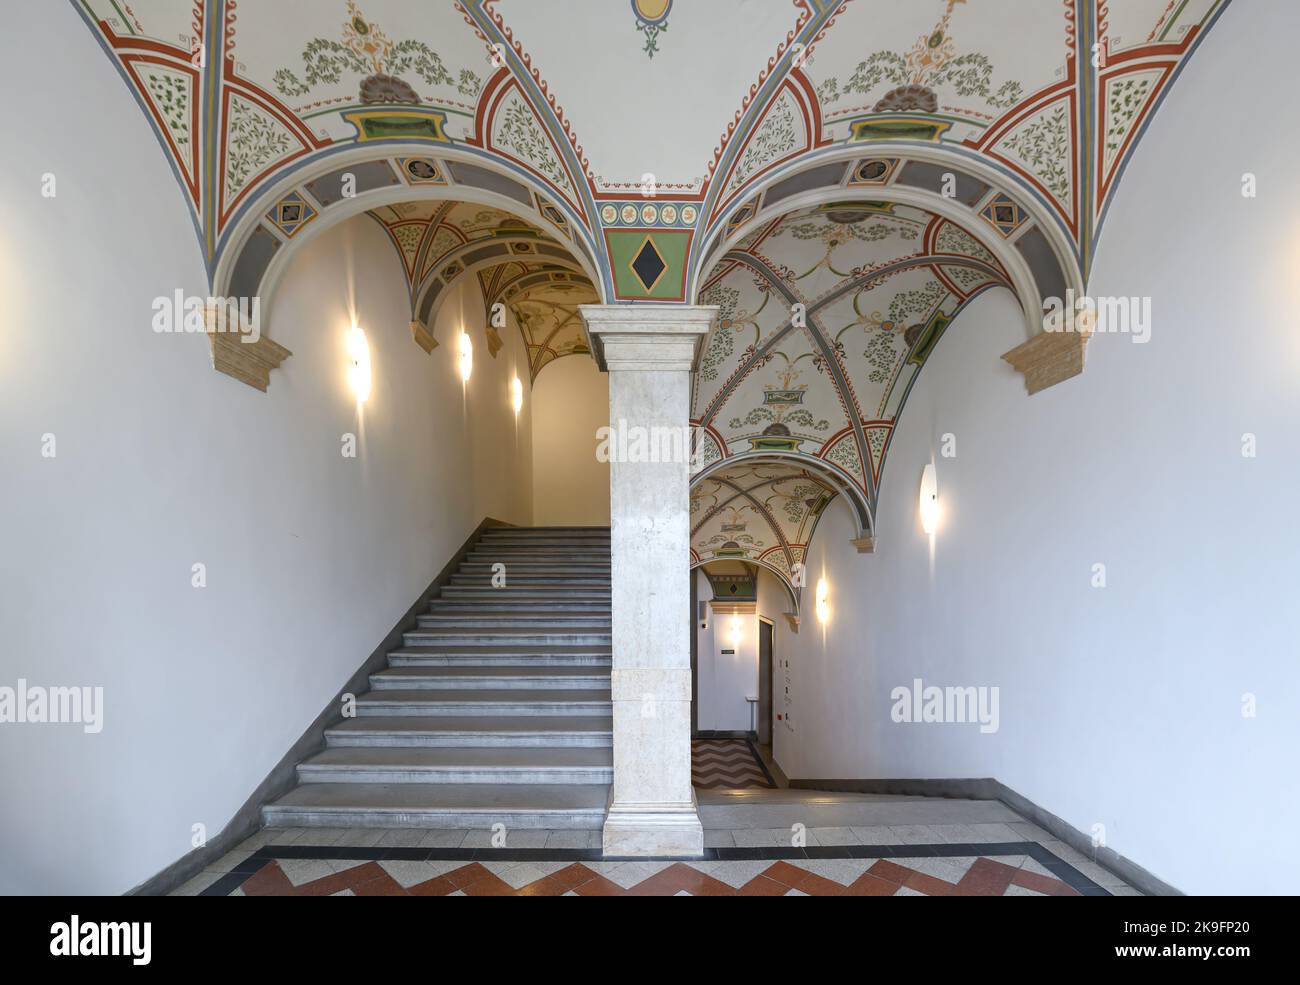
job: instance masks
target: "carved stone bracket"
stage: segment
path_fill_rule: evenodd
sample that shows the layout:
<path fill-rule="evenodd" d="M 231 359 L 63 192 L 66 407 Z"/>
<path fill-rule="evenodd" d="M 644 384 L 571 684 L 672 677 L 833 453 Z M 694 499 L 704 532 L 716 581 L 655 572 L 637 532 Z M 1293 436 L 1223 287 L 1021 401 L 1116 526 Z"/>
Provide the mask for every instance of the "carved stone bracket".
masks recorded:
<path fill-rule="evenodd" d="M 214 369 L 264 392 L 268 389 L 270 371 L 279 367 L 283 360 L 292 354 L 288 349 L 263 336 L 252 342 L 244 340 L 252 337 L 250 333 L 222 332 L 209 332 Z"/>
<path fill-rule="evenodd" d="M 783 613 L 783 615 L 787 621 L 792 632 L 797 633 L 799 629 L 800 619 L 799 615 L 795 613 Z"/>
<path fill-rule="evenodd" d="M 431 353 L 439 344 L 429 330 L 421 320 L 413 319 L 410 323 L 410 329 L 413 340 L 427 353 Z"/>
<path fill-rule="evenodd" d="M 249 329 L 242 319 L 242 314 L 234 315 L 210 304 L 205 309 L 205 323 L 210 344 L 213 365 L 215 369 L 263 392 L 268 389 L 270 371 L 279 367 L 283 360 L 292 355 L 291 351 L 266 337 Z"/>
<path fill-rule="evenodd" d="M 1027 392 L 1031 395 L 1082 373 L 1084 368 L 1086 347 L 1092 332 L 1065 330 L 1041 333 L 1009 351 L 1002 356 L 1014 369 L 1024 375 Z"/>
<path fill-rule="evenodd" d="M 874 537 L 870 536 L 859 538 L 849 541 L 857 550 L 860 553 L 874 553 Z"/>

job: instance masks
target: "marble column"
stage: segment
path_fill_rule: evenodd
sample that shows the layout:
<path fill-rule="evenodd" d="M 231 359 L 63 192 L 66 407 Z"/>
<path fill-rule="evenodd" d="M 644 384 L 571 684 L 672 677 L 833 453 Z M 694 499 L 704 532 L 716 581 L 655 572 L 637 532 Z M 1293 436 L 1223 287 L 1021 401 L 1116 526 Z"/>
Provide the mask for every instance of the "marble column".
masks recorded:
<path fill-rule="evenodd" d="M 689 425 L 691 374 L 717 309 L 712 307 L 648 304 L 611 306 L 585 305 L 581 309 L 594 356 L 609 376 L 612 591 L 613 786 L 602 838 L 606 855 L 701 855 L 704 840 L 691 781 L 690 713 L 691 709 L 689 546 Z"/>

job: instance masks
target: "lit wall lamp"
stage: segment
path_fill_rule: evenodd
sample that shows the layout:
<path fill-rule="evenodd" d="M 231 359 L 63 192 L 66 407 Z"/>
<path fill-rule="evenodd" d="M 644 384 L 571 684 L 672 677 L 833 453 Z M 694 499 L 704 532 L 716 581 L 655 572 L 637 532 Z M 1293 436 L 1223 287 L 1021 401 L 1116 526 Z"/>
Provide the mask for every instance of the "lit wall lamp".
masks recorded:
<path fill-rule="evenodd" d="M 937 501 L 937 477 L 934 463 L 927 463 L 923 470 L 919 499 L 919 508 L 922 526 L 926 534 L 932 534 L 936 531 L 939 515 L 939 505 Z"/>
<path fill-rule="evenodd" d="M 730 637 L 733 647 L 738 646 L 740 642 L 742 629 L 740 619 L 738 614 L 733 614 L 730 623 Z"/>
<path fill-rule="evenodd" d="M 350 384 L 358 403 L 364 403 L 370 394 L 372 378 L 370 353 L 368 344 L 364 331 L 354 324 L 347 335 L 347 348 L 350 364 L 348 374 Z"/>
<path fill-rule="evenodd" d="M 521 381 L 516 375 L 511 382 L 511 401 L 514 413 L 518 415 L 522 409 L 523 403 L 523 386 Z"/>
<path fill-rule="evenodd" d="M 473 360 L 473 347 L 471 338 L 466 332 L 462 331 L 459 340 L 459 369 L 462 381 L 467 382 L 471 376 Z"/>
<path fill-rule="evenodd" d="M 829 587 L 827 579 L 823 578 L 818 581 L 816 588 L 816 600 L 815 605 L 816 615 L 819 621 L 824 624 L 828 622 L 830 617 L 829 594 Z"/>

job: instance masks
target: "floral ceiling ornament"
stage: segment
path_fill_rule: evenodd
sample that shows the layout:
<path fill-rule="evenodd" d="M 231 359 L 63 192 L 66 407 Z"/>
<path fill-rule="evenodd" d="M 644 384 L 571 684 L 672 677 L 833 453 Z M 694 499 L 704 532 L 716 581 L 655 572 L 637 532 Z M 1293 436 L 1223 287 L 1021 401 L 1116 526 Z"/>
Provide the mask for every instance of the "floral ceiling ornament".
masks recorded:
<path fill-rule="evenodd" d="M 868 93 L 883 81 L 894 86 L 874 104 L 874 112 L 917 112 L 933 114 L 939 110 L 938 86 L 951 85 L 958 96 L 982 98 L 988 106 L 1007 109 L 1021 99 L 1023 92 L 1020 82 L 1006 81 L 995 92 L 992 88 L 993 65 L 986 55 L 974 52 L 958 55 L 956 44 L 949 32 L 951 19 L 957 4 L 966 4 L 969 0 L 944 0 L 944 10 L 934 29 L 918 38 L 911 50 L 904 55 L 888 50 L 876 52 L 858 65 L 842 89 L 836 79 L 827 79 L 819 88 L 819 97 L 829 104 L 850 93 Z"/>
<path fill-rule="evenodd" d="M 481 81 L 472 71 L 462 70 L 457 79 L 448 71 L 439 55 L 422 42 L 413 40 L 394 42 L 373 22 L 366 19 L 354 0 L 348 0 L 348 20 L 344 23 L 340 41 L 317 38 L 308 42 L 302 53 L 305 82 L 285 67 L 274 74 L 274 83 L 283 96 L 305 96 L 315 85 L 339 83 L 345 71 L 364 76 L 360 84 L 359 99 L 362 104 L 415 104 L 421 101 L 412 85 L 400 77 L 402 73 L 413 73 L 430 86 L 439 85 L 455 86 L 461 95 L 472 98 L 481 90 Z"/>
<path fill-rule="evenodd" d="M 652 59 L 658 50 L 658 41 L 660 33 L 668 30 L 668 17 L 672 4 L 672 0 L 632 0 L 632 8 L 637 21 L 636 29 L 645 36 L 644 52 Z"/>

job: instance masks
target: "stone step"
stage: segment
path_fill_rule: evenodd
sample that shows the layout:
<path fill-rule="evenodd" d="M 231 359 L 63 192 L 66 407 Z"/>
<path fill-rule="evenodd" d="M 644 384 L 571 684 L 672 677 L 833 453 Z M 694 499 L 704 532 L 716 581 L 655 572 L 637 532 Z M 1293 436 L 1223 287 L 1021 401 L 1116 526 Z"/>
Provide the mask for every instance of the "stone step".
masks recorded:
<path fill-rule="evenodd" d="M 492 747 L 375 747 L 329 748 L 297 765 L 300 783 L 403 783 L 558 785 L 583 784 L 611 784 L 613 779 L 612 748 L 597 747 L 549 748 L 496 746 Z"/>
<path fill-rule="evenodd" d="M 612 550 L 610 539 L 524 538 L 495 538 L 479 540 L 472 549 L 479 551 L 505 551 L 522 552 L 556 550 L 565 553 L 584 551 L 608 553 Z"/>
<path fill-rule="evenodd" d="M 459 648 L 452 643 L 436 646 L 407 647 L 388 653 L 389 667 L 431 667 L 435 666 L 464 667 L 489 666 L 512 667 L 566 666 L 571 667 L 609 667 L 613 661 L 610 647 L 594 646 L 551 647 L 547 646 L 515 646 Z"/>
<path fill-rule="evenodd" d="M 509 551 L 502 549 L 477 549 L 468 553 L 464 559 L 464 563 L 490 564 L 499 562 L 509 564 L 549 563 L 556 564 L 576 563 L 581 564 L 601 564 L 608 566 L 611 562 L 611 555 L 609 551 L 594 551 L 583 549 L 575 549 L 568 551 L 548 548 L 529 551 Z"/>
<path fill-rule="evenodd" d="M 611 578 L 582 575 L 530 574 L 516 573 L 507 577 L 507 584 L 501 590 L 513 586 L 544 586 L 556 588 L 573 587 L 598 588 L 608 592 L 611 587 Z M 488 588 L 492 587 L 490 574 L 481 574 L 454 572 L 451 577 L 451 585 L 469 585 Z"/>
<path fill-rule="evenodd" d="M 494 689 L 403 689 L 367 692 L 356 698 L 356 716 L 497 716 L 537 716 L 612 715 L 612 706 L 609 689 L 536 689 L 532 690 Z"/>
<path fill-rule="evenodd" d="M 609 599 L 575 599 L 520 596 L 512 598 L 436 598 L 431 600 L 429 606 L 430 613 L 526 613 L 530 614 L 571 613 L 587 614 L 594 613 L 608 615 L 613 610 Z"/>
<path fill-rule="evenodd" d="M 508 829 L 520 828 L 599 830 L 603 825 L 609 790 L 608 785 L 592 784 L 560 785 L 528 784 L 399 784 L 303 783 L 263 809 L 265 821 L 270 827 L 338 827 L 489 828 L 498 823 Z"/>
<path fill-rule="evenodd" d="M 534 526 L 530 527 L 508 526 L 486 528 L 480 536 L 487 537 L 510 535 L 567 536 L 602 535 L 608 536 L 611 530 L 610 526 Z"/>
<path fill-rule="evenodd" d="M 504 576 L 507 582 L 513 577 L 523 576 L 596 577 L 608 579 L 611 572 L 611 564 L 586 563 L 515 562 L 504 566 L 504 570 L 498 573 L 493 564 L 488 562 L 474 563 L 466 562 L 458 567 L 456 573 L 464 575 L 472 575 L 485 577 Z"/>
<path fill-rule="evenodd" d="M 496 587 L 489 585 L 464 585 L 446 584 L 441 587 L 438 598 L 459 600 L 482 599 L 507 600 L 515 598 L 554 599 L 565 599 L 612 602 L 609 587 L 602 588 L 536 585 Z"/>
<path fill-rule="evenodd" d="M 547 666 L 518 667 L 514 666 L 397 666 L 370 675 L 369 680 L 373 692 L 440 689 L 451 690 L 610 690 L 610 671 L 605 668 L 583 668 Z"/>
<path fill-rule="evenodd" d="M 417 630 L 452 630 L 478 634 L 500 631 L 526 631 L 545 634 L 560 633 L 608 632 L 611 626 L 611 617 L 607 615 L 554 617 L 548 615 L 532 616 L 524 614 L 488 617 L 469 614 L 423 614 L 417 617 Z"/>
<path fill-rule="evenodd" d="M 553 630 L 500 628 L 473 630 L 462 628 L 436 627 L 423 627 L 404 632 L 403 641 L 406 646 L 424 646 L 444 642 L 453 642 L 465 646 L 502 646 L 506 645 L 547 646 L 563 647 L 572 645 L 591 646 L 611 646 L 612 635 L 608 626 L 603 630 L 578 628 Z"/>
<path fill-rule="evenodd" d="M 346 719 L 325 731 L 326 744 L 330 747 L 440 747 L 463 746 L 575 747 L 612 746 L 612 718 L 597 716 L 529 716 L 416 716 L 412 717 L 382 716 Z"/>
<path fill-rule="evenodd" d="M 553 540 L 562 543 L 570 544 L 597 541 L 609 542 L 611 535 L 609 528 L 589 528 L 581 530 L 563 530 L 539 528 L 499 528 L 482 532 L 478 543 L 505 540 L 519 540 L 527 542 L 533 542 Z"/>

